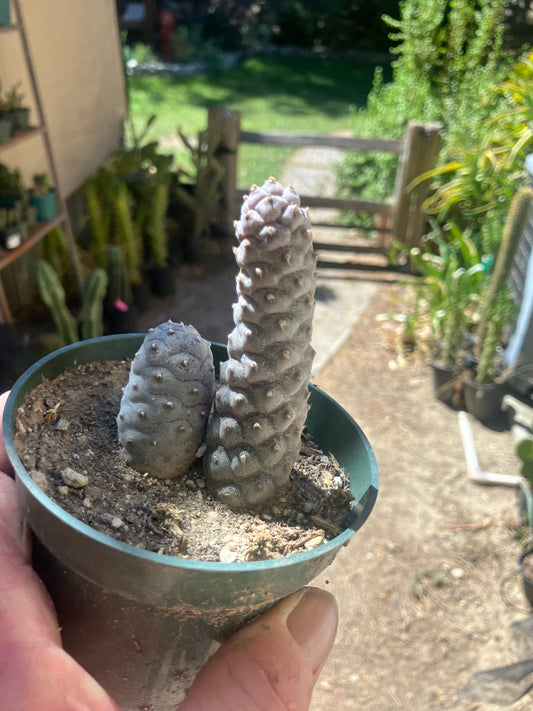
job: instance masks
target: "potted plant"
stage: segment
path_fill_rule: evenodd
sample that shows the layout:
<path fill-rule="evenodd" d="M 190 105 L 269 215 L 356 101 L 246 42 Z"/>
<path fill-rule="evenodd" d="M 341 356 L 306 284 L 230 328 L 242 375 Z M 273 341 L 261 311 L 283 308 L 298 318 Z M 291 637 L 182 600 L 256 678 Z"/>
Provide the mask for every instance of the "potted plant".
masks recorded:
<path fill-rule="evenodd" d="M 11 138 L 13 131 L 12 118 L 9 112 L 8 112 L 6 103 L 2 95 L 1 88 L 1 82 L 0 84 L 0 144 L 6 143 Z"/>
<path fill-rule="evenodd" d="M 103 333 L 103 303 L 107 286 L 107 276 L 104 270 L 97 268 L 87 273 L 84 279 L 82 289 L 82 302 L 78 321 L 67 307 L 65 291 L 55 270 L 51 264 L 43 259 L 37 261 L 36 278 L 38 289 L 42 300 L 49 309 L 57 333 L 58 347 L 78 342 L 80 334 L 83 339 L 100 337 Z"/>
<path fill-rule="evenodd" d="M 194 328 L 172 323 L 162 325 L 146 336 L 134 334 L 93 339 L 61 349 L 36 364 L 15 384 L 6 407 L 4 427 L 7 450 L 15 468 L 21 506 L 36 535 L 35 564 L 57 607 L 65 648 L 126 708 L 175 709 L 214 641 L 222 641 L 246 621 L 316 576 L 367 519 L 377 496 L 377 468 L 370 445 L 351 417 L 323 392 L 307 384 L 313 353 L 310 345 L 315 263 L 308 218 L 295 193 L 272 180 L 251 192 L 237 225 L 238 299 L 235 309 L 235 328 L 228 338 L 228 347 L 206 343 Z M 221 550 L 216 559 L 187 558 L 189 547 L 172 556 L 123 542 L 124 520 L 104 517 L 105 532 L 96 529 L 95 501 L 82 492 L 96 467 L 86 474 L 62 474 L 66 502 L 82 505 L 92 522 L 91 526 L 66 512 L 52 497 L 52 489 L 26 458 L 16 451 L 29 432 L 20 409 L 42 379 L 67 378 L 70 369 L 81 364 L 92 371 L 101 360 L 109 374 L 137 352 L 121 401 L 119 382 L 115 403 L 107 386 L 97 381 L 91 387 L 86 373 L 80 379 L 88 397 L 76 395 L 71 400 L 81 411 L 81 419 L 105 427 L 116 420 L 125 470 L 128 496 L 145 482 L 165 488 L 186 479 L 176 493 L 188 490 L 186 464 L 196 453 L 204 459 L 199 479 L 205 483 L 191 494 L 204 510 L 195 520 L 205 524 L 209 547 L 214 520 L 205 508 L 211 499 L 226 512 L 250 511 L 256 523 L 251 532 L 255 544 L 253 558 L 239 561 Z M 331 452 L 348 474 L 353 502 L 342 525 L 326 531 L 297 554 L 268 556 L 268 541 L 261 532 L 276 509 L 268 503 L 271 497 L 292 511 L 285 498 L 304 423 L 322 452 Z M 158 537 L 163 519 L 182 546 L 182 512 L 179 504 L 156 507 L 151 522 Z M 40 419 L 62 438 L 80 419 L 64 415 L 54 396 Z M 323 500 L 329 501 L 335 491 L 348 501 L 341 474 Z M 102 500 L 115 502 L 109 468 L 105 465 L 106 494 Z M 111 409 L 94 420 L 89 401 Z M 216 368 L 220 382 L 212 411 L 209 406 Z M 81 441 L 76 435 L 77 450 L 69 461 L 80 469 Z M 163 417 L 170 429 L 153 428 L 154 420 Z M 133 519 L 146 518 L 141 505 Z M 91 448 L 93 461 L 101 459 Z"/>
<path fill-rule="evenodd" d="M 16 169 L 10 169 L 7 165 L 0 163 L 0 207 L 9 208 L 13 208 L 16 202 L 25 200 L 26 196 L 26 192 L 22 180 L 20 172 Z"/>
<path fill-rule="evenodd" d="M 36 174 L 33 178 L 33 185 L 30 191 L 30 204 L 36 208 L 38 222 L 49 222 L 57 215 L 57 202 L 56 191 L 51 182 L 47 174 Z"/>
<path fill-rule="evenodd" d="M 501 242 L 487 287 L 482 296 L 479 319 L 475 332 L 475 353 L 477 361 L 473 378 L 465 378 L 465 398 L 467 410 L 481 421 L 488 423 L 497 418 L 501 410 L 501 402 L 505 388 L 501 352 L 506 327 L 511 323 L 516 313 L 516 306 L 509 291 L 507 283 L 515 255 L 527 221 L 533 196 L 531 188 L 524 186 L 518 190 L 512 201 L 506 221 Z"/>
<path fill-rule="evenodd" d="M 94 264 L 108 270 L 110 285 L 109 293 L 115 296 L 106 300 L 112 304 L 119 298 L 128 308 L 129 313 L 131 305 L 140 310 L 146 308 L 148 299 L 148 291 L 144 286 L 142 269 L 143 247 L 138 221 L 135 214 L 135 202 L 124 179 L 120 174 L 114 160 L 101 167 L 97 174 L 85 182 L 84 187 L 89 223 L 92 232 L 91 251 Z M 121 284 L 127 282 L 127 286 L 117 287 L 116 250 L 118 250 L 127 276 L 120 279 Z M 120 322 L 125 319 L 119 313 L 115 308 L 115 314 Z M 124 332 L 124 328 L 118 328 L 115 332 Z M 131 323 L 131 311 L 128 318 Z"/>
<path fill-rule="evenodd" d="M 464 358 L 468 348 L 467 334 L 475 317 L 476 306 L 482 286 L 484 269 L 483 260 L 475 244 L 466 231 L 462 231 L 454 222 L 448 222 L 443 229 L 434 219 L 431 223 L 432 229 L 423 242 L 422 248 L 411 248 L 409 252 L 412 268 L 419 276 L 415 284 L 419 319 L 423 313 L 429 322 L 433 354 L 431 361 L 435 394 L 438 399 L 450 406 L 458 407 L 462 406 L 462 389 L 461 384 Z"/>
<path fill-rule="evenodd" d="M 4 99 L 6 108 L 12 119 L 13 131 L 14 133 L 27 131 L 29 127 L 29 108 L 23 105 L 24 100 L 24 96 L 19 90 L 20 83 L 17 83 L 7 92 Z"/>

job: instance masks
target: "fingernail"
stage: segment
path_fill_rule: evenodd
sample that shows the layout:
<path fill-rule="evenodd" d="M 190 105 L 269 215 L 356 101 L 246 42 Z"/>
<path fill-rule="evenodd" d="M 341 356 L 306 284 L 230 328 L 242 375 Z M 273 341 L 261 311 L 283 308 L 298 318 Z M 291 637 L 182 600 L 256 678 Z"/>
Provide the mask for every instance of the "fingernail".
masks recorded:
<path fill-rule="evenodd" d="M 289 615 L 287 619 L 287 628 L 309 660 L 314 673 L 318 671 L 326 661 L 334 641 L 337 628 L 338 616 L 337 605 L 334 597 L 328 593 L 318 588 L 307 588 L 296 606 Z"/>

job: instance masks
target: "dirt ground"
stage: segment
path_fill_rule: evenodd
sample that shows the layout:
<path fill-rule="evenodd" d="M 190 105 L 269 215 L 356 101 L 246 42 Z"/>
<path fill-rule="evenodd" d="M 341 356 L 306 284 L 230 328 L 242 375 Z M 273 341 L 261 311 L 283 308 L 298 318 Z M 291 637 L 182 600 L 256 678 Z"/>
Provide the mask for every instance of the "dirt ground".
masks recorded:
<path fill-rule="evenodd" d="M 508 664 L 533 655 L 533 641 L 514 636 L 510 625 L 529 616 L 518 575 L 507 584 L 507 596 L 520 610 L 509 608 L 500 595 L 500 582 L 515 566 L 521 546 L 514 533 L 518 518 L 517 490 L 506 487 L 484 487 L 468 480 L 456 413 L 434 399 L 429 366 L 421 356 L 399 357 L 397 324 L 375 319 L 380 313 L 390 313 L 402 296 L 397 287 L 383 281 L 345 344 L 314 381 L 348 410 L 365 431 L 375 451 L 380 469 L 380 493 L 372 516 L 318 582 L 337 596 L 341 619 L 336 645 L 319 681 L 312 705 L 313 711 L 335 707 L 338 711 L 407 709 L 411 711 L 476 709 L 489 711 L 503 706 L 459 698 L 459 692 L 475 672 Z M 511 431 L 496 431 L 471 421 L 481 470 L 517 474 Z M 530 694 L 508 708 L 518 711 L 532 708 L 533 700 Z"/>

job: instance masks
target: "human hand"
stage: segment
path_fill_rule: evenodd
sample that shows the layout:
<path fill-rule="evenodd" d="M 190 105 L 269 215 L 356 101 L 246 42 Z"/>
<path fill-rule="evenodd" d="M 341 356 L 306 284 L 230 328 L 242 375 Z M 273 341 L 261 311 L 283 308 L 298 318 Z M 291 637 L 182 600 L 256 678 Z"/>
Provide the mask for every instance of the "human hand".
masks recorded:
<path fill-rule="evenodd" d="M 59 629 L 52 603 L 45 588 L 31 566 L 30 535 L 17 507 L 14 483 L 10 477 L 11 469 L 0 435 L 0 696 L 2 708 L 20 711 L 121 711 L 117 705 L 94 679 L 62 649 Z M 334 599 L 329 593 L 316 588 L 305 588 L 284 599 L 267 613 L 236 634 L 217 651 L 200 671 L 179 711 L 261 711 L 306 711 L 309 706 L 312 690 L 333 643 L 337 624 L 337 611 Z M 7 397 L 0 395 L 0 418 Z"/>

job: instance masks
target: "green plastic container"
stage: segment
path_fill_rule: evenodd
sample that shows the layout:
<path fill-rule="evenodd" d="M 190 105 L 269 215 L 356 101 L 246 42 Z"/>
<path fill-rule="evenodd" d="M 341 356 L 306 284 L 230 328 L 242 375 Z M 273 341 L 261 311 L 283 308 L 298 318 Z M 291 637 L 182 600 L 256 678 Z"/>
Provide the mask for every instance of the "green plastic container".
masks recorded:
<path fill-rule="evenodd" d="M 103 686 L 125 710 L 149 708 L 154 711 L 173 711 L 205 660 L 214 641 L 221 642 L 258 613 L 309 582 L 331 563 L 339 550 L 365 522 L 377 501 L 378 475 L 375 457 L 365 436 L 349 414 L 318 388 L 311 386 L 308 428 L 319 445 L 331 452 L 350 475 L 350 486 L 355 498 L 350 526 L 334 539 L 310 551 L 280 559 L 242 563 L 204 562 L 177 558 L 137 549 L 90 528 L 63 510 L 36 486 L 15 452 L 12 434 L 18 409 L 26 394 L 45 378 L 52 378 L 65 370 L 87 362 L 133 357 L 145 335 L 129 334 L 92 339 L 60 349 L 32 366 L 14 385 L 7 403 L 3 421 L 7 452 L 15 469 L 19 502 L 35 534 L 34 565 L 53 598 L 59 618 L 64 646 Z M 216 364 L 227 358 L 225 347 L 212 344 Z"/>
<path fill-rule="evenodd" d="M 10 25 L 11 21 L 10 10 L 10 0 L 0 0 L 0 26 Z"/>
<path fill-rule="evenodd" d="M 36 207 L 37 213 L 37 220 L 40 222 L 47 222 L 53 220 L 57 213 L 57 204 L 56 191 L 52 190 L 45 195 L 38 195 L 40 196 L 32 195 L 30 197 L 30 204 Z"/>

